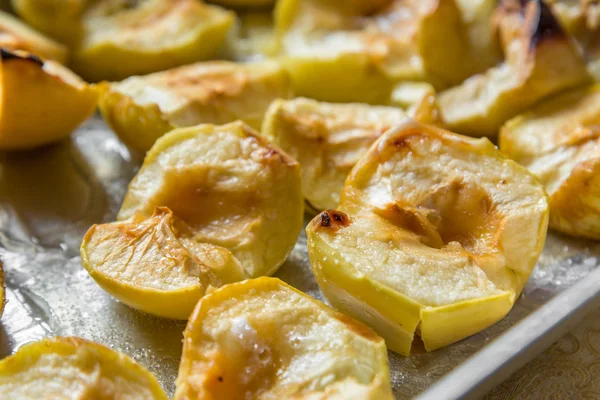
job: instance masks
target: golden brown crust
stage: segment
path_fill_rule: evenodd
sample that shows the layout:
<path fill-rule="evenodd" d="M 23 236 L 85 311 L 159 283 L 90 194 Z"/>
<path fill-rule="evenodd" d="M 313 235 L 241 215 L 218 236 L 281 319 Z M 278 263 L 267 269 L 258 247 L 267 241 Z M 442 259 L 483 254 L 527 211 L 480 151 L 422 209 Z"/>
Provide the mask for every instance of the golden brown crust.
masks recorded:
<path fill-rule="evenodd" d="M 183 95 L 191 101 L 206 104 L 210 102 L 217 101 L 221 98 L 234 97 L 239 95 L 249 84 L 249 76 L 241 71 L 232 74 L 232 68 L 229 63 L 223 62 L 212 62 L 211 67 L 213 71 L 208 71 L 200 75 L 191 66 L 184 66 L 168 70 L 155 77 L 149 77 L 147 81 L 151 84 L 156 82 L 174 93 Z"/>

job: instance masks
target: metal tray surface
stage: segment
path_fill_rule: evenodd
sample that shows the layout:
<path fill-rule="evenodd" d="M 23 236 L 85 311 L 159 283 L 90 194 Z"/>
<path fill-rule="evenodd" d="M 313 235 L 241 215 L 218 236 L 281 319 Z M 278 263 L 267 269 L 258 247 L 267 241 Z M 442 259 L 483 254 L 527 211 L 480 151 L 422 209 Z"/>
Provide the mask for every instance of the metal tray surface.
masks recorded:
<path fill-rule="evenodd" d="M 0 324 L 0 358 L 7 356 L 23 345 L 46 337 L 73 335 L 97 341 L 129 355 L 155 373 L 165 390 L 172 395 L 179 362 L 185 323 L 153 317 L 129 308 L 112 298 L 97 286 L 80 264 L 79 247 L 82 236 L 92 224 L 113 221 L 127 186 L 141 164 L 141 157 L 130 152 L 105 125 L 99 117 L 94 117 L 75 133 L 70 140 L 30 152 L 0 154 L 0 259 L 4 262 L 8 302 Z M 421 393 L 423 398 L 455 399 L 480 396 L 546 347 L 579 318 L 597 297 L 600 284 L 600 268 L 597 272 L 600 244 L 550 233 L 542 256 L 521 296 L 508 316 L 491 328 L 458 343 L 434 352 L 417 354 L 407 358 L 389 352 L 392 385 L 397 399 L 410 398 Z M 323 299 L 310 270 L 306 250 L 306 238 L 302 234 L 289 258 L 275 275 L 317 299 Z"/>

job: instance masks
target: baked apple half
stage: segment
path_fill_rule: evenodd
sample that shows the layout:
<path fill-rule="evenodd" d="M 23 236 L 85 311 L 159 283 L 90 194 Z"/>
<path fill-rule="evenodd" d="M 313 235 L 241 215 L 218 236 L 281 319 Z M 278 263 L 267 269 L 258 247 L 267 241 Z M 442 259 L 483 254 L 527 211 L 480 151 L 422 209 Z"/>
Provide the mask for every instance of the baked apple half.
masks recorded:
<path fill-rule="evenodd" d="M 149 400 L 168 400 L 167 396 L 160 386 L 155 376 L 126 355 L 99 344 L 76 337 L 56 337 L 28 344 L 20 348 L 17 353 L 0 361 L 0 397 L 4 399 L 36 400 L 41 399 L 114 399 Z"/>
<path fill-rule="evenodd" d="M 160 138 L 146 156 L 142 168 L 130 184 L 116 222 L 92 227 L 85 237 L 81 250 L 83 265 L 102 288 L 118 299 L 133 307 L 158 316 L 187 320 L 197 301 L 208 291 L 227 283 L 274 273 L 285 260 L 294 245 L 303 225 L 303 200 L 301 189 L 299 163 L 240 122 L 222 126 L 206 125 L 178 129 Z"/>
<path fill-rule="evenodd" d="M 35 28 L 68 44 L 72 51 L 71 63 L 74 70 L 88 81 L 99 81 L 103 80 L 118 81 L 133 75 L 146 74 L 215 57 L 225 42 L 227 34 L 235 19 L 234 13 L 215 6 L 205 4 L 199 0 L 139 0 L 135 1 L 113 0 L 12 0 L 15 9 L 20 16 Z"/>
<path fill-rule="evenodd" d="M 233 13 L 214 6 L 207 5 L 197 0 L 145 0 L 130 2 L 119 0 L 102 0 L 93 3 L 83 16 L 84 34 L 73 55 L 73 69 L 87 79 L 93 81 L 107 80 L 116 81 L 135 75 L 146 74 L 215 57 L 219 49 L 224 43 L 228 32 L 234 20 Z"/>
<path fill-rule="evenodd" d="M 238 63 L 222 61 L 211 61 L 198 63 L 140 77 L 132 77 L 121 82 L 111 84 L 100 102 L 100 108 L 106 121 L 125 143 L 140 151 L 147 151 L 160 136 L 175 128 L 207 123 L 221 124 L 241 120 L 256 129 L 260 129 L 263 117 L 270 103 L 277 98 L 287 98 L 291 96 L 291 88 L 289 78 L 284 69 L 274 62 Z"/>
<path fill-rule="evenodd" d="M 29 53 L 18 51 L 9 51 L 0 47 L 0 150 L 16 150 L 32 148 L 67 138 L 74 129 L 92 114 L 97 104 L 98 92 L 95 87 L 88 85 L 70 70 L 55 61 L 45 61 Z"/>
<path fill-rule="evenodd" d="M 505 61 L 498 66 L 492 68 L 483 74 L 473 76 L 460 85 L 440 93 L 440 104 L 444 118 L 450 129 L 457 132 L 474 136 L 482 136 L 495 137 L 503 123 L 550 95 L 583 84 L 590 79 L 584 59 L 572 37 L 567 35 L 547 5 L 541 0 L 518 1 L 514 0 L 505 0 L 499 9 L 498 16 L 499 33 L 505 54 Z"/>
<path fill-rule="evenodd" d="M 421 337 L 426 350 L 431 351 L 470 336 L 497 322 L 509 312 L 527 280 L 544 246 L 548 221 L 548 200 L 544 188 L 534 175 L 513 161 L 506 158 L 486 139 L 472 139 L 410 120 L 383 134 L 353 168 L 343 189 L 339 210 L 324 211 L 313 219 L 307 227 L 308 250 L 313 271 L 322 291 L 335 308 L 364 322 L 384 337 L 389 349 L 408 356 L 416 333 Z"/>
<path fill-rule="evenodd" d="M 227 400 L 259 398 L 266 399 L 392 399 L 387 354 L 384 340 L 362 323 L 333 310 L 316 300 L 277 279 L 264 277 L 225 286 L 206 296 L 198 303 L 184 333 L 183 353 L 176 385 L 175 399 L 218 399 Z"/>
<path fill-rule="evenodd" d="M 295 89 L 299 95 L 326 101 L 341 102 L 363 102 L 375 104 L 389 104 L 391 88 L 396 81 L 426 79 L 441 87 L 459 83 L 472 74 L 493 65 L 497 61 L 495 56 L 489 57 L 487 53 L 495 53 L 492 31 L 487 32 L 480 28 L 490 24 L 494 0 L 472 1 L 465 7 L 461 7 L 453 0 L 392 0 L 362 1 L 282 0 L 276 5 L 275 24 L 281 59 L 291 74 Z M 485 48 L 483 37 L 488 37 L 491 50 Z M 478 42 L 472 45 L 471 37 L 478 38 Z M 478 62 L 469 62 L 471 58 L 476 58 Z M 462 9 L 469 11 L 463 16 Z"/>
<path fill-rule="evenodd" d="M 508 121 L 502 128 L 499 142 L 501 151 L 527 168 L 540 178 L 550 196 L 550 227 L 567 234 L 600 240 L 600 84 L 573 90 L 545 101 L 527 112 Z"/>
<path fill-rule="evenodd" d="M 394 11 L 388 0 L 379 0 L 368 2 L 353 1 L 341 3 L 333 1 L 305 0 L 284 0 L 278 2 L 275 11 L 275 28 L 281 60 L 290 73 L 295 91 L 298 95 L 325 101 L 340 102 L 361 102 L 377 104 L 385 104 L 390 100 L 391 82 L 384 70 L 388 67 L 397 79 L 412 79 L 424 77 L 422 62 L 412 41 L 417 23 L 417 8 L 408 4 L 397 14 L 403 17 L 395 24 L 391 16 Z M 394 1 L 400 9 L 400 2 Z"/>
<path fill-rule="evenodd" d="M 0 11 L 0 47 L 10 51 L 20 50 L 35 54 L 44 59 L 53 60 L 65 64 L 67 57 L 67 48 L 32 29 L 10 14 Z"/>

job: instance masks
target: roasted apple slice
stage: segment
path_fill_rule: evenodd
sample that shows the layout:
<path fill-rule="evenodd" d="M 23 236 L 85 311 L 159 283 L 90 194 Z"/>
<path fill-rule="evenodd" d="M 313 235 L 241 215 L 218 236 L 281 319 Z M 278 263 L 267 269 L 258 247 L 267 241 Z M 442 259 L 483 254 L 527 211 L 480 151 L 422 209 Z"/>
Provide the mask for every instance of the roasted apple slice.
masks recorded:
<path fill-rule="evenodd" d="M 160 138 L 148 153 L 141 169 L 130 184 L 116 223 L 91 227 L 82 244 L 82 264 L 106 291 L 131 306 L 153 314 L 173 318 L 186 319 L 199 298 L 212 289 L 227 283 L 274 273 L 290 252 L 303 225 L 303 201 L 301 189 L 299 164 L 248 127 L 239 122 L 222 126 L 204 125 L 178 129 Z"/>
<path fill-rule="evenodd" d="M 297 98 L 293 100 L 277 100 L 269 107 L 262 130 L 263 135 L 279 146 L 302 165 L 302 183 L 304 196 L 311 205 L 318 210 L 334 208 L 339 204 L 341 190 L 348 174 L 359 158 L 384 131 L 408 118 L 400 108 L 377 106 L 371 106 L 364 104 L 342 104 L 326 103 L 304 98 Z"/>
<path fill-rule="evenodd" d="M 455 342 L 496 323 L 508 313 L 526 282 L 543 248 L 548 221 L 548 199 L 543 187 L 536 177 L 518 164 L 506 158 L 486 139 L 472 139 L 430 126 L 408 121 L 382 135 L 354 167 L 345 184 L 339 209 L 325 211 L 313 219 L 307 228 L 308 249 L 313 271 L 321 289 L 334 307 L 367 323 L 386 339 L 387 347 L 401 354 L 409 355 L 415 333 L 419 334 L 428 352 Z"/>
<path fill-rule="evenodd" d="M 10 51 L 21 50 L 38 55 L 42 58 L 56 61 L 65 64 L 67 57 L 67 48 L 64 46 L 46 37 L 32 29 L 11 15 L 0 11 L 0 47 Z"/>
<path fill-rule="evenodd" d="M 550 10 L 541 0 L 531 0 L 523 2 L 505 0 L 499 14 L 500 32 L 505 51 L 506 61 L 500 65 L 490 69 L 484 74 L 472 77 L 459 86 L 440 93 L 440 104 L 445 121 L 452 130 L 473 136 L 496 136 L 501 125 L 509 119 L 548 96 L 584 83 L 590 79 L 584 60 L 571 37 L 567 36 Z"/>
<path fill-rule="evenodd" d="M 572 235 L 600 239 L 600 181 L 598 173 L 600 172 L 600 84 L 589 87 L 575 90 L 554 97 L 540 104 L 529 111 L 507 122 L 502 128 L 500 138 L 500 149 L 507 155 L 528 168 L 539 177 L 550 195 L 550 228 Z"/>
<path fill-rule="evenodd" d="M 25 345 L 15 354 L 0 361 L 0 397 L 4 399 L 36 400 L 41 399 L 114 399 L 149 400 L 168 400 L 167 396 L 160 386 L 155 376 L 127 356 L 96 343 L 75 337 L 57 337 Z"/>
<path fill-rule="evenodd" d="M 300 179 L 300 164 L 241 122 L 219 126 L 207 125 L 177 129 L 160 139 L 147 154 L 142 168 L 130 184 L 117 220 L 126 220 L 138 213 L 149 218 L 157 206 L 166 206 L 189 225 L 196 239 L 229 249 L 241 263 L 248 278 L 271 274 L 283 263 L 294 244 L 303 224 L 303 202 Z"/>
<path fill-rule="evenodd" d="M 289 77 L 279 65 L 273 62 L 246 63 L 239 64 L 221 61 L 199 63 L 141 77 L 132 77 L 122 82 L 111 84 L 107 92 L 100 101 L 100 107 L 106 121 L 125 143 L 140 151 L 147 151 L 157 139 L 165 133 L 177 127 L 184 127 L 204 123 L 224 124 L 240 119 L 259 130 L 265 112 L 272 101 L 278 98 L 286 98 L 291 96 Z"/>
<path fill-rule="evenodd" d="M 224 44 L 227 33 L 234 20 L 234 14 L 214 6 L 207 5 L 197 0 L 143 0 L 132 3 L 120 0 L 102 0 L 93 4 L 84 15 L 84 36 L 73 55 L 73 68 L 85 78 L 92 81 L 107 80 L 120 80 L 133 75 L 146 74 L 215 57 L 220 47 Z"/>
<path fill-rule="evenodd" d="M 275 27 L 282 61 L 291 74 L 295 91 L 300 95 L 326 101 L 343 102 L 355 101 L 379 104 L 390 101 L 391 79 L 384 73 L 387 68 L 396 80 L 424 77 L 422 62 L 412 41 L 417 21 L 417 9 L 408 5 L 397 14 L 401 16 L 398 21 L 392 20 L 393 10 L 389 1 L 383 0 L 364 2 L 337 3 L 330 1 L 304 0 L 284 0 L 277 3 L 275 15 Z"/>
<path fill-rule="evenodd" d="M 175 399 L 220 399 L 225 400 L 258 398 L 268 399 L 392 399 L 385 342 L 370 329 L 361 323 L 331 309 L 323 304 L 277 279 L 264 277 L 228 285 L 204 297 L 198 304 L 184 332 L 184 348 L 176 385 Z"/>
<path fill-rule="evenodd" d="M 69 136 L 72 130 L 94 112 L 98 97 L 98 91 L 93 87 L 88 85 L 68 69 L 53 61 L 43 61 L 37 57 L 21 51 L 11 52 L 0 48 L 0 150 L 14 150 L 30 148 L 61 140 Z"/>
<path fill-rule="evenodd" d="M 101 287 L 124 303 L 132 307 L 158 316 L 177 319 L 187 319 L 198 301 L 206 292 L 227 283 L 244 280 L 245 275 L 242 266 L 229 250 L 223 247 L 197 241 L 190 228 L 167 208 L 157 207 L 152 217 L 145 219 L 141 216 L 136 216 L 131 220 L 92 226 L 84 238 L 81 249 L 82 264 Z"/>
<path fill-rule="evenodd" d="M 301 95 L 321 100 L 339 102 L 356 101 L 381 104 L 389 102 L 390 91 L 393 82 L 427 78 L 440 87 L 459 83 L 470 75 L 494 64 L 497 57 L 482 66 L 483 60 L 489 60 L 488 51 L 484 50 L 482 38 L 486 36 L 494 44 L 492 32 L 484 33 L 480 26 L 488 26 L 491 18 L 492 0 L 482 0 L 468 6 L 469 15 L 462 16 L 461 9 L 454 0 L 380 0 L 368 2 L 355 1 L 343 2 L 312 0 L 283 0 L 276 5 L 275 24 L 282 61 L 291 73 L 296 91 Z M 471 46 L 471 36 L 478 38 L 479 42 Z M 478 62 L 469 62 L 471 58 L 476 58 Z M 479 54 L 475 57 L 473 49 Z"/>

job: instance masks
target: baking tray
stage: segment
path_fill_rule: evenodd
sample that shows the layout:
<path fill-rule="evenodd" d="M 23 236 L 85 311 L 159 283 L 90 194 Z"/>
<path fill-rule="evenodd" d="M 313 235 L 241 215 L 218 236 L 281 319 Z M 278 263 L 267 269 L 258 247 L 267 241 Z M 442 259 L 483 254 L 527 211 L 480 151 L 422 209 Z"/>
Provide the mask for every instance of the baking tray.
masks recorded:
<path fill-rule="evenodd" d="M 79 246 L 82 237 L 91 224 L 114 220 L 127 185 L 141 164 L 141 155 L 131 153 L 96 115 L 74 134 L 70 140 L 30 152 L 7 154 L 0 154 L 0 256 L 5 266 L 8 303 L 0 324 L 0 358 L 9 355 L 25 344 L 45 337 L 75 335 L 96 341 L 128 354 L 156 374 L 161 384 L 169 394 L 173 394 L 182 344 L 183 322 L 157 318 L 134 310 L 120 303 L 101 290 L 80 265 Z M 539 262 L 521 296 L 508 316 L 491 328 L 458 343 L 430 353 L 422 353 L 405 358 L 389 352 L 392 384 L 396 398 L 447 399 L 478 398 L 548 346 L 580 319 L 586 311 L 598 305 L 600 286 L 599 245 L 594 242 L 573 239 L 551 233 Z M 310 270 L 306 250 L 306 237 L 301 235 L 290 257 L 275 275 L 314 297 L 323 299 Z"/>

